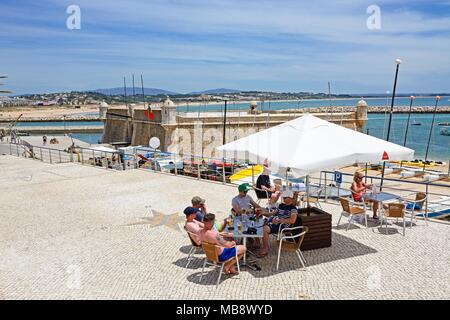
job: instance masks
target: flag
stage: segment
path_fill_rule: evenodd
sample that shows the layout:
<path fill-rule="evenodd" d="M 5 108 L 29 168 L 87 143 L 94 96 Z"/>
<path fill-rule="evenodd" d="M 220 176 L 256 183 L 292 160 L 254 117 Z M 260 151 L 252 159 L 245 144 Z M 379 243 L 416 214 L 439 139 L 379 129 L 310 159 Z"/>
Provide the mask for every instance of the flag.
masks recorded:
<path fill-rule="evenodd" d="M 148 104 L 148 107 L 146 111 L 145 112 L 146 117 L 151 120 L 154 120 L 154 115 L 152 110 L 150 104 Z"/>

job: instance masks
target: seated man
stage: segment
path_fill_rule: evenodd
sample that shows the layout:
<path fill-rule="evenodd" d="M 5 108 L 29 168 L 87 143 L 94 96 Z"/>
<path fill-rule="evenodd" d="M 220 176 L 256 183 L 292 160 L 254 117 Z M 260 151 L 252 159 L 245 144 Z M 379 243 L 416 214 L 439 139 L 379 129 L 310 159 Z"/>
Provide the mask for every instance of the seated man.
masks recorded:
<path fill-rule="evenodd" d="M 271 183 L 270 178 L 270 172 L 268 168 L 264 166 L 264 170 L 263 172 L 258 178 L 256 182 L 256 187 L 257 189 L 255 191 L 259 199 L 264 199 L 269 198 L 270 200 L 270 204 L 276 203 L 278 201 L 280 194 L 280 192 L 276 190 L 275 185 Z"/>
<path fill-rule="evenodd" d="M 197 209 L 192 207 L 188 207 L 183 211 L 186 216 L 185 229 L 194 235 L 192 238 L 194 242 L 200 245 L 200 241 L 199 236 L 201 231 L 204 227 L 203 223 L 196 220 Z"/>
<path fill-rule="evenodd" d="M 205 200 L 198 196 L 194 196 L 191 201 L 192 205 L 192 207 L 197 209 L 196 217 L 195 219 L 200 222 L 203 220 L 204 215 L 208 214 L 207 213 L 207 210 L 205 204 Z"/>
<path fill-rule="evenodd" d="M 255 208 L 262 208 L 246 193 L 250 190 L 252 190 L 248 183 L 244 183 L 240 185 L 239 185 L 238 189 L 239 193 L 237 196 L 232 199 L 232 207 L 234 212 L 238 215 L 244 213 L 252 208 L 252 206 Z"/>
<path fill-rule="evenodd" d="M 275 214 L 271 217 L 269 219 L 267 223 L 264 227 L 263 242 L 263 248 L 261 249 L 260 256 L 263 257 L 267 255 L 269 247 L 269 234 L 278 234 L 281 229 L 288 227 L 296 222 L 298 214 L 297 208 L 293 204 L 293 192 L 289 190 L 283 192 L 282 197 L 283 202 L 278 207 Z"/>
<path fill-rule="evenodd" d="M 223 262 L 231 258 L 234 258 L 227 262 L 224 266 L 224 272 L 227 274 L 238 274 L 234 266 L 237 262 L 235 258 L 237 251 L 238 260 L 243 256 L 246 251 L 245 246 L 240 245 L 236 245 L 235 241 L 229 241 L 225 240 L 223 236 L 217 231 L 213 229 L 214 224 L 215 220 L 215 214 L 209 213 L 204 216 L 203 224 L 204 222 L 204 228 L 200 231 L 200 235 L 199 237 L 201 241 L 219 246 L 218 251 L 219 261 Z"/>

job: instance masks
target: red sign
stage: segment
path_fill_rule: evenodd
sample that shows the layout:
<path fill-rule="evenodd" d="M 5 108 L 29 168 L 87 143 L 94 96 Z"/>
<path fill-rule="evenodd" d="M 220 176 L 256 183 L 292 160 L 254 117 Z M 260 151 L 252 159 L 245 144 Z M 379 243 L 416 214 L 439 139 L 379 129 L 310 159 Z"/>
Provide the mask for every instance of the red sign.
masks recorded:
<path fill-rule="evenodd" d="M 389 160 L 389 157 L 387 152 L 385 150 L 382 157 L 382 160 Z"/>

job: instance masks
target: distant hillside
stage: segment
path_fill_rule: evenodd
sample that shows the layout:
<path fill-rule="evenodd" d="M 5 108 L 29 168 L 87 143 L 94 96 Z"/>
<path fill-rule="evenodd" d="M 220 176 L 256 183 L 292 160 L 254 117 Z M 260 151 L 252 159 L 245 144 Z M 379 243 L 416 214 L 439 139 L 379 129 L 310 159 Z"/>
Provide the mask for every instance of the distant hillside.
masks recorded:
<path fill-rule="evenodd" d="M 240 93 L 241 91 L 239 90 L 223 88 L 218 88 L 214 89 L 210 89 L 210 90 L 191 92 L 187 94 L 223 94 L 236 93 Z"/>
<path fill-rule="evenodd" d="M 90 91 L 93 92 L 98 93 L 106 95 L 123 95 L 124 93 L 124 88 L 122 87 L 118 87 L 116 88 L 98 89 Z M 161 89 L 155 88 L 144 88 L 144 94 L 147 95 L 178 95 L 179 93 L 169 91 Z M 142 94 L 142 89 L 138 87 L 135 87 L 135 94 L 138 95 Z M 131 87 L 127 87 L 127 95 L 132 95 L 133 93 L 133 88 Z"/>

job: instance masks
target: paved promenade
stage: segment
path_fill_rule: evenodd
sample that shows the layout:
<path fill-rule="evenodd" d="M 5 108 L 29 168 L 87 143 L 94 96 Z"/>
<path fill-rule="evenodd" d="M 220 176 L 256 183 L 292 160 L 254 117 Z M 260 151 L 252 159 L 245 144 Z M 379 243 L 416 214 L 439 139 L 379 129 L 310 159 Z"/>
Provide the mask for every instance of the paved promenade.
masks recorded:
<path fill-rule="evenodd" d="M 137 170 L 120 172 L 83 166 L 71 163 L 53 165 L 11 156 L 0 156 L 0 299 L 266 299 L 450 299 L 450 225 L 434 223 L 425 226 L 423 220 L 406 231 L 406 238 L 397 232 L 395 225 L 390 227 L 388 236 L 379 232 L 377 227 L 361 228 L 353 227 L 349 230 L 333 228 L 333 245 L 329 248 L 304 252 L 309 268 L 301 272 L 296 255 L 282 255 L 280 271 L 276 272 L 276 250 L 260 261 L 261 271 L 242 271 L 239 277 L 224 276 L 219 288 L 215 288 L 216 272 L 209 271 L 203 283 L 197 282 L 203 256 L 199 254 L 187 269 L 185 265 L 189 241 L 176 224 L 184 219 L 182 211 L 194 194 L 206 198 L 208 210 L 224 216 L 236 191 L 234 187 Z M 340 208 L 334 204 L 323 204 L 324 209 L 333 213 L 334 226 L 339 216 Z"/>

